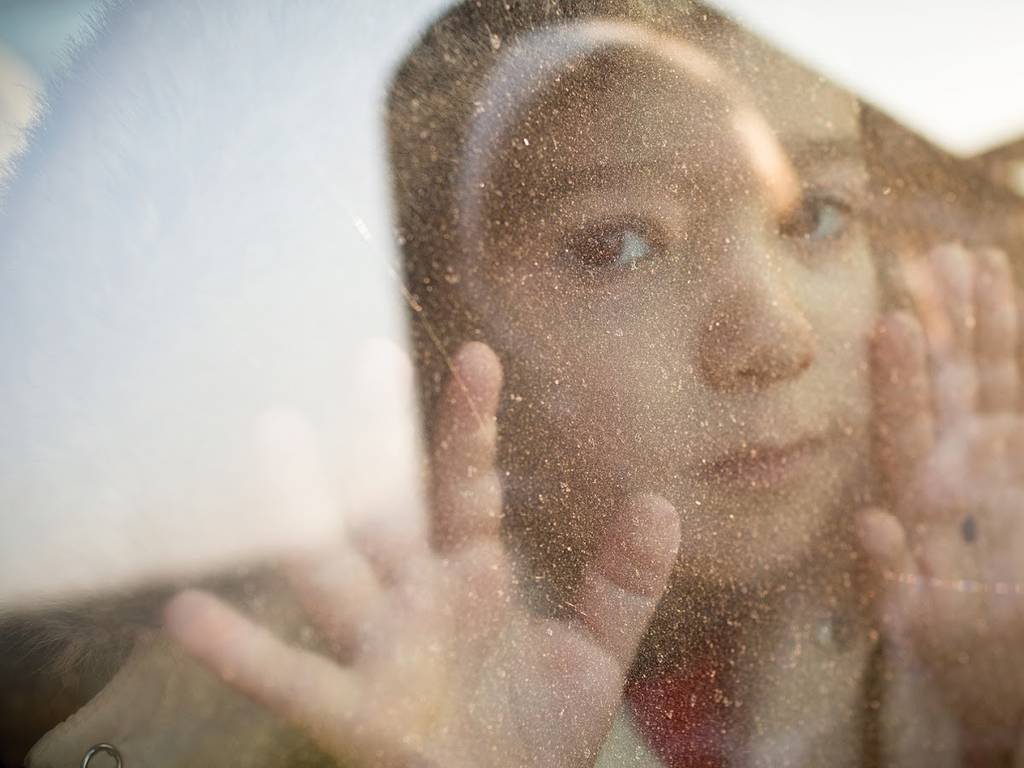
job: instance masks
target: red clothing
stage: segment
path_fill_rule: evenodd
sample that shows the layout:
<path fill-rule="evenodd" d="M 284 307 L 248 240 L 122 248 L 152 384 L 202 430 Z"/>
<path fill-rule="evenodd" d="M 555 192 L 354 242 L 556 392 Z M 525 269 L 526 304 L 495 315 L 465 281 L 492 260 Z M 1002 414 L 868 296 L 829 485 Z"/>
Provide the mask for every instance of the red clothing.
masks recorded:
<path fill-rule="evenodd" d="M 716 664 L 689 665 L 687 670 L 660 677 L 630 683 L 626 690 L 626 699 L 634 718 L 636 728 L 645 738 L 649 746 L 668 768 L 724 768 L 726 764 L 726 733 L 729 705 Z"/>

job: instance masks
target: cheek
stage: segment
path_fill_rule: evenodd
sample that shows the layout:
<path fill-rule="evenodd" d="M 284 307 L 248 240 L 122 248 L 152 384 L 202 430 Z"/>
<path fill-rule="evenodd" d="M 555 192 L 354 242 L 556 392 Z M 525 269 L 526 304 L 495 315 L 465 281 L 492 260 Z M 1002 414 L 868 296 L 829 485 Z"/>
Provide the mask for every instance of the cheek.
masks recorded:
<path fill-rule="evenodd" d="M 708 308 L 702 305 L 699 272 L 674 263 L 650 262 L 625 275 L 587 280 L 551 264 L 550 241 L 540 236 L 535 243 L 505 242 L 500 258 L 490 259 L 486 303 L 478 302 L 488 338 L 508 362 L 508 395 L 523 398 L 517 410 L 554 428 L 561 450 L 582 458 L 593 471 L 613 473 L 616 478 L 635 478 L 639 472 L 663 473 L 663 468 L 685 458 L 706 417 L 699 378 L 697 330 Z"/>
<path fill-rule="evenodd" d="M 868 392 L 868 341 L 877 321 L 879 309 L 879 292 L 876 273 L 870 252 L 864 244 L 847 252 L 846 257 L 808 272 L 802 283 L 802 302 L 818 340 L 818 366 L 823 377 L 828 379 L 835 395 L 844 396 L 861 410 L 867 409 Z"/>
<path fill-rule="evenodd" d="M 829 307 L 829 321 L 836 333 L 844 342 L 853 344 L 862 351 L 866 351 L 866 342 L 877 321 L 879 310 L 879 294 L 877 276 L 872 260 L 866 248 L 856 258 L 838 263 L 836 273 L 829 282 L 828 288 L 822 287 L 820 292 L 822 299 Z"/>
<path fill-rule="evenodd" d="M 627 285 L 604 299 L 586 301 L 583 311 L 567 312 L 567 327 L 573 330 L 570 343 L 558 352 L 567 388 L 559 388 L 555 402 L 561 405 L 563 417 L 579 431 L 588 435 L 596 452 L 590 459 L 602 469 L 618 476 L 635 478 L 648 473 L 661 474 L 666 457 L 677 453 L 694 426 L 688 421 L 695 418 L 696 365 L 691 351 L 696 345 L 685 318 L 665 289 L 648 285 L 640 289 Z"/>

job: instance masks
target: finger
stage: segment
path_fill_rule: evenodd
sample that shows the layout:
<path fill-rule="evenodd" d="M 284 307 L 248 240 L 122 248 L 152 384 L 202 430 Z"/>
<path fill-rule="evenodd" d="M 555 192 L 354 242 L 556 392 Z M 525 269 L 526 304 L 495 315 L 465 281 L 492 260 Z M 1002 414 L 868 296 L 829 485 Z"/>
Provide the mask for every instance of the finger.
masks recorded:
<path fill-rule="evenodd" d="M 974 339 L 977 320 L 974 301 L 974 260 L 966 250 L 957 245 L 945 245 L 932 250 L 930 258 L 949 323 L 951 344 L 947 351 L 934 346 L 930 349 L 933 374 L 932 396 L 941 429 L 947 429 L 960 421 L 976 408 L 978 387 L 974 356 Z"/>
<path fill-rule="evenodd" d="M 977 362 L 980 409 L 990 412 L 998 412 L 1016 409 L 1020 384 L 1017 358 L 1018 310 L 1015 299 L 1015 291 L 1011 271 L 1005 254 L 995 249 L 985 249 L 978 252 L 978 266 L 975 287 L 975 300 L 977 319 L 975 335 L 975 353 Z"/>
<path fill-rule="evenodd" d="M 959 249 L 952 247 L 937 248 L 927 259 L 909 262 L 902 267 L 906 285 L 925 335 L 932 380 L 931 391 L 937 429 L 944 430 L 955 424 L 974 408 L 975 388 L 972 384 L 975 378 L 973 355 L 968 355 L 971 335 L 967 331 L 967 325 L 973 325 L 972 315 L 962 307 L 966 301 L 968 280 Z"/>
<path fill-rule="evenodd" d="M 905 528 L 895 516 L 881 509 L 869 508 L 858 513 L 856 520 L 856 530 L 860 548 L 882 573 L 890 586 L 883 592 L 879 607 L 880 617 L 888 632 L 897 640 L 906 640 L 908 618 L 916 605 L 914 598 L 921 594 L 921 578 L 908 544 Z"/>
<path fill-rule="evenodd" d="M 581 595 L 580 610 L 584 623 L 596 640 L 619 664 L 623 671 L 628 669 L 641 639 L 669 580 L 679 550 L 680 528 L 678 513 L 666 500 L 651 494 L 630 498 L 611 526 L 603 547 L 595 561 L 586 571 Z"/>
<path fill-rule="evenodd" d="M 497 536 L 500 530 L 501 512 L 501 484 L 495 468 L 497 431 L 496 416 L 502 380 L 501 365 L 492 350 L 482 343 L 470 343 L 462 348 L 453 361 L 453 370 L 440 407 L 433 448 L 434 472 L 434 520 L 436 539 L 443 548 L 461 545 L 476 537 Z"/>
<path fill-rule="evenodd" d="M 975 270 L 973 257 L 962 246 L 951 244 L 934 248 L 929 257 L 944 304 L 951 332 L 952 350 L 957 356 L 968 356 L 973 349 L 976 320 L 974 298 Z"/>
<path fill-rule="evenodd" d="M 925 338 L 919 323 L 908 312 L 898 311 L 883 318 L 872 340 L 872 384 L 876 419 L 875 434 L 880 467 L 889 494 L 901 494 L 907 488 L 919 462 L 931 452 L 934 440 L 934 419 L 932 410 Z"/>
<path fill-rule="evenodd" d="M 495 539 L 488 539 L 460 549 L 457 557 L 442 562 L 449 588 L 440 611 L 450 611 L 454 619 L 453 625 L 459 638 L 459 647 L 463 649 L 460 664 L 466 673 L 473 674 L 490 661 L 495 641 L 503 638 L 502 633 L 509 625 L 509 620 L 518 609 L 516 599 L 520 596 L 514 586 L 512 562 L 501 542 Z"/>
<path fill-rule="evenodd" d="M 344 543 L 328 551 L 286 564 L 285 571 L 293 591 L 307 615 L 330 642 L 332 651 L 341 657 L 354 653 L 359 643 L 362 629 L 369 625 L 386 600 L 386 595 L 371 565 L 362 554 L 349 544 Z"/>
<path fill-rule="evenodd" d="M 910 554 L 904 527 L 895 516 L 881 509 L 869 508 L 857 514 L 857 534 L 861 548 L 877 566 L 895 574 L 914 570 L 910 562 Z"/>
<path fill-rule="evenodd" d="M 948 354 L 953 351 L 954 333 L 934 268 L 930 259 L 915 259 L 901 263 L 901 269 L 905 284 L 913 306 L 914 312 L 924 330 L 930 351 Z"/>
<path fill-rule="evenodd" d="M 174 597 L 164 609 L 165 630 L 191 655 L 230 685 L 306 731 L 322 744 L 336 745 L 340 737 L 353 729 L 360 699 L 360 688 L 351 672 L 313 653 L 291 647 L 209 594 L 188 590 Z"/>

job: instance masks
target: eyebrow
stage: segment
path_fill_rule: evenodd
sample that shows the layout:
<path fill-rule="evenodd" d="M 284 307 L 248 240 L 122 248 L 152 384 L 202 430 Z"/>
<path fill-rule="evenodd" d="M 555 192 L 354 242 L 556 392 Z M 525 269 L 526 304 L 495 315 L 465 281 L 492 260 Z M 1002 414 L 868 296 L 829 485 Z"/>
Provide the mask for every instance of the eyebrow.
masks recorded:
<path fill-rule="evenodd" d="M 653 179 L 672 177 L 672 181 L 697 189 L 721 179 L 720 175 L 703 163 L 691 165 L 675 162 L 672 158 L 658 157 L 624 163 L 618 162 L 593 164 L 582 166 L 545 167 L 529 184 L 533 197 L 602 190 L 615 186 L 626 179 L 634 178 L 639 171 Z M 863 145 L 857 140 L 806 139 L 802 137 L 798 142 L 783 143 L 783 148 L 801 178 L 813 169 L 850 163 L 863 164 Z"/>
<path fill-rule="evenodd" d="M 529 197 L 543 201 L 551 195 L 579 194 L 591 191 L 602 191 L 617 187 L 627 180 L 635 180 L 639 171 L 655 181 L 671 180 L 680 184 L 698 188 L 719 176 L 703 163 L 685 164 L 664 156 L 658 156 L 626 162 L 595 163 L 577 166 L 569 164 L 560 166 L 547 165 L 538 173 L 533 174 L 528 184 L 531 193 Z"/>
<path fill-rule="evenodd" d="M 501 218 L 508 215 L 505 206 L 513 199 L 520 215 L 531 215 L 538 211 L 544 211 L 556 200 L 578 199 L 589 194 L 605 194 L 624 188 L 627 183 L 637 178 L 637 173 L 641 170 L 655 180 L 664 179 L 670 173 L 673 179 L 697 189 L 703 182 L 702 177 L 709 174 L 695 172 L 684 179 L 672 163 L 660 157 L 625 163 L 618 162 L 598 163 L 582 166 L 545 166 L 536 173 L 531 173 L 525 185 L 499 183 L 491 186 L 492 191 L 487 206 L 493 210 L 506 210 Z M 509 194 L 508 189 L 516 190 Z"/>
<path fill-rule="evenodd" d="M 529 206 L 549 204 L 552 197 L 606 190 L 641 171 L 655 179 L 671 175 L 672 180 L 695 189 L 720 181 L 721 176 L 704 162 L 690 164 L 677 162 L 670 153 L 629 162 L 596 163 L 583 166 L 547 166 L 528 183 L 530 191 L 526 201 Z M 798 176 L 803 177 L 816 168 L 826 168 L 853 163 L 863 167 L 864 146 L 860 137 L 813 137 L 780 134 L 776 137 L 783 150 L 796 169 Z M 504 194 L 492 203 L 502 204 L 508 201 Z M 514 174 L 523 170 L 507 169 Z"/>
<path fill-rule="evenodd" d="M 847 137 L 839 138 L 796 136 L 781 135 L 777 137 L 782 147 L 793 163 L 800 167 L 824 160 L 831 163 L 851 160 L 862 161 L 864 157 L 864 145 L 862 139 L 858 137 Z"/>

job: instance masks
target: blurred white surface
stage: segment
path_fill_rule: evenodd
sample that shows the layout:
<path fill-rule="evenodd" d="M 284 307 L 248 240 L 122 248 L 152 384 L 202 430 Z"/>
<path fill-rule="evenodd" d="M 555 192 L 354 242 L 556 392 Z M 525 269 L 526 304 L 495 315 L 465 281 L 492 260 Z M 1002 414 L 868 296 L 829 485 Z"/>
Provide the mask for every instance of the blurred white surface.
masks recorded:
<path fill-rule="evenodd" d="M 809 0 L 710 0 L 709 4 L 730 15 L 790 55 L 832 79 L 944 149 L 961 156 L 972 156 L 1024 136 L 1024 99 L 1019 85 L 1024 82 L 1024 3 L 1019 0 L 981 0 L 975 3 L 916 0 L 843 0 L 825 3 Z"/>
<path fill-rule="evenodd" d="M 393 350 L 406 344 L 382 116 L 391 71 L 437 3 L 364 3 L 365 13 L 329 0 L 184 0 L 143 2 L 118 19 L 68 85 L 52 92 L 44 129 L 24 156 L 0 218 L 0 350 L 0 609 L 40 605 L 163 579 L 180 579 L 327 544 L 355 516 L 376 515 L 389 524 L 420 525 L 419 449 L 409 368 Z"/>

